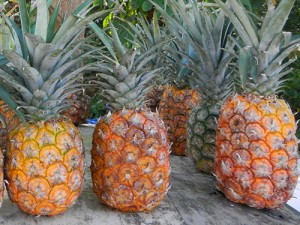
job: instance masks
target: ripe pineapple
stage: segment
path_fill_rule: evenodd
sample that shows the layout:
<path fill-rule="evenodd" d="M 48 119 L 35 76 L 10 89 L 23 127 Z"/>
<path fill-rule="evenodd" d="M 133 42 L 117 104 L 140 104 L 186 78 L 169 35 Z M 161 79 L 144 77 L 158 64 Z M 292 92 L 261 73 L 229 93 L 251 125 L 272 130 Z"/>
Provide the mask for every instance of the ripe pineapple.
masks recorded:
<path fill-rule="evenodd" d="M 73 124 L 77 126 L 85 122 L 89 115 L 90 111 L 89 105 L 90 99 L 90 97 L 83 92 L 85 91 L 80 90 L 79 92 L 73 93 L 66 98 L 71 101 L 73 103 L 67 110 L 62 112 L 62 114 L 69 118 L 72 122 Z"/>
<path fill-rule="evenodd" d="M 169 47 L 169 51 L 167 55 L 173 71 L 173 74 L 168 74 L 169 85 L 166 85 L 165 90 L 160 101 L 159 108 L 159 114 L 165 123 L 168 130 L 168 136 L 169 140 L 172 144 L 171 149 L 173 154 L 178 155 L 186 155 L 186 126 L 191 110 L 197 106 L 200 103 L 201 99 L 200 93 L 194 89 L 194 83 L 191 78 L 191 70 L 187 69 L 186 66 L 189 57 L 195 57 L 195 50 L 189 44 L 189 42 L 186 37 L 186 33 L 192 32 L 190 24 L 186 24 L 186 15 L 190 15 L 187 9 L 185 2 L 182 0 L 177 1 L 173 0 L 168 0 L 166 3 L 170 8 L 172 12 L 171 15 L 164 9 L 155 3 L 151 1 L 162 15 L 171 35 L 175 37 L 174 44 Z M 179 39 L 183 39 L 183 43 L 176 41 Z"/>
<path fill-rule="evenodd" d="M 156 112 L 158 110 L 160 101 L 162 97 L 165 87 L 164 85 L 159 85 L 153 84 L 150 89 L 146 96 L 146 106 L 151 109 L 152 112 Z"/>
<path fill-rule="evenodd" d="M 109 206 L 125 212 L 147 211 L 151 210 L 159 204 L 168 190 L 170 177 L 169 148 L 166 129 L 162 121 L 156 113 L 151 112 L 148 108 L 144 108 L 144 99 L 148 90 L 146 85 L 153 77 L 157 73 L 159 69 L 152 70 L 151 66 L 145 67 L 148 61 L 152 59 L 156 56 L 153 52 L 162 45 L 152 48 L 138 56 L 136 49 L 126 49 L 120 41 L 114 25 L 110 24 L 113 39 L 107 38 L 106 44 L 110 46 L 112 55 L 119 55 L 113 59 L 117 62 L 110 66 L 107 66 L 108 71 L 98 75 L 103 80 L 98 84 L 103 90 L 103 96 L 107 101 L 113 110 L 98 121 L 93 134 L 92 159 L 91 169 L 93 185 L 93 189 L 98 198 L 105 204 Z"/>
<path fill-rule="evenodd" d="M 3 117 L 5 122 L 5 126 L 0 123 L 0 147 L 3 151 L 4 150 L 6 149 L 7 139 L 7 134 L 16 128 L 17 126 L 20 122 L 19 117 L 16 115 L 14 110 L 10 108 L 9 107 L 4 101 L 0 100 L 0 115 L 1 113 Z"/>
<path fill-rule="evenodd" d="M 45 0 L 37 3 L 36 29 L 34 34 L 28 33 L 26 20 L 22 21 L 22 33 L 9 19 L 4 16 L 8 25 L 18 33 L 14 33 L 14 40 L 17 44 L 16 52 L 9 50 L 4 50 L 1 56 L 0 71 L 1 85 L 8 89 L 15 89 L 12 96 L 19 106 L 17 111 L 23 113 L 26 117 L 27 122 L 20 123 L 17 128 L 9 134 L 9 139 L 6 163 L 7 190 L 12 201 L 16 203 L 20 209 L 29 214 L 36 215 L 47 215 L 52 216 L 63 212 L 73 205 L 81 192 L 83 186 L 84 166 L 84 151 L 81 136 L 77 128 L 68 120 L 60 116 L 60 111 L 65 110 L 70 104 L 66 97 L 82 89 L 81 85 L 76 84 L 80 74 L 93 67 L 93 63 L 85 64 L 92 57 L 95 49 L 83 40 L 79 41 L 75 38 L 89 22 L 105 14 L 108 11 L 101 11 L 84 18 L 71 15 L 66 19 L 66 23 L 62 24 L 57 32 L 50 32 L 56 22 L 51 18 L 49 24 L 47 18 L 48 11 Z M 21 18 L 25 18 L 27 13 L 22 6 L 26 1 L 19 1 Z M 88 2 L 84 5 L 79 7 L 76 12 L 80 14 L 93 4 Z M 4 96 L 2 91 L 0 97 Z M 80 63 L 81 67 L 77 67 Z"/>
<path fill-rule="evenodd" d="M 168 138 L 171 143 L 172 141 L 171 149 L 172 153 L 176 155 L 184 156 L 187 154 L 186 149 L 187 142 L 186 141 L 186 135 L 187 131 L 186 128 L 186 124 L 190 114 L 191 110 L 197 106 L 200 102 L 201 98 L 199 92 L 188 87 L 184 88 L 176 87 L 178 86 L 168 85 L 165 89 L 160 101 L 159 106 L 159 112 L 160 116 L 166 125 L 168 129 Z"/>
<path fill-rule="evenodd" d="M 0 208 L 1 208 L 3 200 L 4 194 L 4 162 L 3 149 L 0 145 Z M 0 113 L 0 124 L 4 129 L 5 127 L 5 119 Z M 0 130 L 0 134 L 2 137 L 2 127 Z"/>
<path fill-rule="evenodd" d="M 233 43 L 226 39 L 232 30 L 232 26 L 226 18 L 223 12 L 217 9 L 209 8 L 202 2 L 200 6 L 195 2 L 190 2 L 192 7 L 187 12 L 180 9 L 181 5 L 172 0 L 171 6 L 177 9 L 178 13 L 182 17 L 185 24 L 189 24 L 188 29 L 184 28 L 178 23 L 173 22 L 173 26 L 180 30 L 185 34 L 185 38 L 178 37 L 176 40 L 177 45 L 184 47 L 187 41 L 195 51 L 193 58 L 188 58 L 187 68 L 191 70 L 199 91 L 203 99 L 201 103 L 192 109 L 187 124 L 187 150 L 188 156 L 192 159 L 199 170 L 205 173 L 210 174 L 213 170 L 215 155 L 215 148 L 217 121 L 220 108 L 224 101 L 233 91 L 233 78 L 231 71 L 228 67 L 234 55 L 228 52 L 233 52 Z M 188 16 L 182 15 L 188 13 Z"/>
<path fill-rule="evenodd" d="M 295 1 L 291 0 L 282 0 L 276 8 L 268 0 L 268 10 L 259 29 L 253 22 L 250 15 L 242 5 L 240 1 L 234 0 L 229 0 L 227 5 L 219 0 L 215 0 L 229 17 L 235 26 L 240 38 L 244 41 L 244 46 L 240 46 L 240 50 L 238 58 L 238 64 L 243 94 L 237 94 L 227 99 L 222 107 L 219 118 L 217 134 L 215 172 L 217 180 L 217 188 L 224 193 L 226 197 L 235 202 L 247 204 L 249 206 L 259 208 L 276 208 L 281 206 L 291 198 L 298 179 L 297 162 L 299 157 L 297 150 L 296 125 L 293 114 L 285 101 L 277 96 L 284 81 L 283 77 L 291 70 L 286 69 L 295 59 L 285 60 L 293 50 L 297 49 L 300 43 L 300 38 L 291 39 L 291 33 L 282 31 L 284 24 Z"/>

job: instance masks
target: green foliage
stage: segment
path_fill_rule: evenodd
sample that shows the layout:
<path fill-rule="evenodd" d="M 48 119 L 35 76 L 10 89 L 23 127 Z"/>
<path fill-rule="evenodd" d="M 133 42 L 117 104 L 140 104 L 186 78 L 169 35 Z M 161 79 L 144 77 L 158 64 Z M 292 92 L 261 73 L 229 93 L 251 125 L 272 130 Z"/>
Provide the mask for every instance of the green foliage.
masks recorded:
<path fill-rule="evenodd" d="M 104 102 L 99 94 L 95 94 L 92 98 L 90 104 L 90 111 L 89 118 L 99 118 L 99 117 L 104 115 L 108 113 L 107 106 L 106 108 L 106 103 Z"/>
<path fill-rule="evenodd" d="M 101 27 L 107 27 L 110 21 L 114 20 L 113 19 L 116 15 L 121 18 L 125 19 L 133 23 L 137 23 L 138 15 L 142 15 L 144 17 L 149 19 L 150 20 L 154 11 L 154 7 L 152 3 L 148 0 L 94 0 L 94 8 L 91 12 L 105 8 L 110 9 L 114 9 L 114 11 L 108 15 L 105 19 L 100 21 L 96 21 L 97 25 Z M 163 0 L 154 0 L 154 2 L 162 7 L 164 7 L 165 1 Z"/>
<path fill-rule="evenodd" d="M 300 119 L 300 67 L 297 68 L 299 69 L 294 69 L 294 71 L 288 75 L 289 80 L 290 79 L 286 84 L 283 95 L 282 96 L 289 104 L 292 110 L 295 114 L 295 119 L 298 120 Z M 298 127 L 297 132 L 297 137 L 300 138 L 300 127 Z M 300 63 L 300 60 L 298 60 L 298 63 Z"/>
<path fill-rule="evenodd" d="M 295 116 L 296 120 L 300 120 L 300 58 L 298 53 L 298 59 L 293 63 L 291 67 L 295 68 L 294 69 L 288 76 L 289 80 L 286 84 L 284 90 L 284 92 L 282 96 L 289 104 L 291 108 L 294 113 L 298 113 Z M 296 1 L 284 29 L 298 35 L 300 34 L 300 1 Z M 297 134 L 298 138 L 300 138 L 300 127 L 298 127 Z"/>

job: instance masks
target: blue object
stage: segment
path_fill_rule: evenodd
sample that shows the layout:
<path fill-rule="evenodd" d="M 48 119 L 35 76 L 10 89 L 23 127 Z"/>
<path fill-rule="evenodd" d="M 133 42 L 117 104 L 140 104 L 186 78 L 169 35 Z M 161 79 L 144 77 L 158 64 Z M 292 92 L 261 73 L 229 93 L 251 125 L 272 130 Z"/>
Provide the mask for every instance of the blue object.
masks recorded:
<path fill-rule="evenodd" d="M 86 122 L 89 124 L 96 124 L 98 120 L 98 118 L 93 118 L 95 119 L 86 119 Z"/>

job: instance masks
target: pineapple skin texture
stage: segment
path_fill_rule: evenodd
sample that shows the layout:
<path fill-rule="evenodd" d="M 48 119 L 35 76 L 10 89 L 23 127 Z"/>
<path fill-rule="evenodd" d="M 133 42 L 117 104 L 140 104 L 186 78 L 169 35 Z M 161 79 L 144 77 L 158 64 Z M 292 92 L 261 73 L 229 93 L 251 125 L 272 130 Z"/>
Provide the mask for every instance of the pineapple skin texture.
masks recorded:
<path fill-rule="evenodd" d="M 5 168 L 6 168 L 7 188 L 11 200 L 16 203 L 21 210 L 32 215 L 42 215 L 53 216 L 62 213 L 74 204 L 81 192 L 83 187 L 84 167 L 84 151 L 81 136 L 78 130 L 72 123 L 62 119 L 52 119 L 47 121 L 40 121 L 36 123 L 20 124 L 9 136 L 10 140 Z"/>
<path fill-rule="evenodd" d="M 146 106 L 150 108 L 152 112 L 156 112 L 158 110 L 161 99 L 165 88 L 166 87 L 161 85 L 159 86 L 154 85 L 147 94 L 146 99 Z"/>
<path fill-rule="evenodd" d="M 166 194 L 169 187 L 170 175 L 169 148 L 165 126 L 156 113 L 148 111 L 124 110 L 115 112 L 100 119 L 95 128 L 93 135 L 93 143 L 91 152 L 92 162 L 90 167 L 92 176 L 93 188 L 94 192 L 101 202 L 109 206 L 124 212 L 128 212 L 149 211 L 158 206 Z"/>
<path fill-rule="evenodd" d="M 5 119 L 6 124 L 6 128 L 3 127 L 2 123 L 0 123 L 0 149 L 2 148 L 3 152 L 6 149 L 8 133 L 15 129 L 18 126 L 20 122 L 19 117 L 17 117 L 13 109 L 10 108 L 7 104 L 0 100 L 0 114 L 2 114 Z"/>
<path fill-rule="evenodd" d="M 296 125 L 294 117 L 288 105 L 282 100 L 275 97 L 264 98 L 253 95 L 249 95 L 241 96 L 237 95 L 228 99 L 223 106 L 220 113 L 219 122 L 219 126 L 217 133 L 215 172 L 217 180 L 217 188 L 224 193 L 227 198 L 234 202 L 247 204 L 248 206 L 258 208 L 268 208 L 272 209 L 280 207 L 284 204 L 291 198 L 297 183 L 298 177 L 297 165 L 299 156 L 297 150 Z"/>
<path fill-rule="evenodd" d="M 187 134 L 186 136 L 187 128 L 187 123 L 191 110 L 199 104 L 201 100 L 200 94 L 196 90 L 188 89 L 178 89 L 173 86 L 167 86 L 164 92 L 159 105 L 159 114 L 166 126 L 168 130 L 168 138 L 170 143 L 172 143 L 171 148 L 171 152 L 176 155 L 183 156 L 187 155 L 186 149 L 187 141 Z"/>
<path fill-rule="evenodd" d="M 192 159 L 197 168 L 202 172 L 208 174 L 212 174 L 214 169 L 214 165 L 216 146 L 216 137 L 217 121 L 219 113 L 220 108 L 220 104 L 216 103 L 216 104 L 202 102 L 202 103 L 191 111 L 190 116 L 188 120 L 187 127 L 187 153 L 188 157 Z"/>
<path fill-rule="evenodd" d="M 69 100 L 73 100 L 74 101 L 72 106 L 67 109 L 66 111 L 62 112 L 62 114 L 69 118 L 72 122 L 73 124 L 77 126 L 85 122 L 88 117 L 90 112 L 89 105 L 89 100 L 87 95 L 86 95 L 81 91 L 80 91 L 70 95 L 67 99 Z"/>
<path fill-rule="evenodd" d="M 2 150 L 0 147 L 0 207 L 2 206 L 4 195 L 4 159 Z"/>
<path fill-rule="evenodd" d="M 16 128 L 20 122 L 19 118 L 16 116 L 14 110 L 13 110 L 5 103 L 1 100 L 0 101 L 0 113 L 4 116 L 6 124 L 6 127 L 3 127 L 2 123 L 0 123 L 0 208 L 1 206 L 3 201 L 4 193 L 4 155 L 7 148 L 7 145 L 8 133 Z"/>

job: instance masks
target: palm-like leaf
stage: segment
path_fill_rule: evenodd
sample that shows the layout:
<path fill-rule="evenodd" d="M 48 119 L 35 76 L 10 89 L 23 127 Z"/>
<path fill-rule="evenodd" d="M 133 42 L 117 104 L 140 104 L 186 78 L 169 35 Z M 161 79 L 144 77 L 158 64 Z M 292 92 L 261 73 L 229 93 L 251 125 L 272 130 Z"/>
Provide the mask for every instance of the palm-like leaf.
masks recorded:
<path fill-rule="evenodd" d="M 292 52 L 297 49 L 300 43 L 300 37 L 292 37 L 291 32 L 283 32 L 282 30 L 295 1 L 283 0 L 280 2 L 276 8 L 272 3 L 272 1 L 268 1 L 268 10 L 262 20 L 262 25 L 258 28 L 251 22 L 252 18 L 239 0 L 228 0 L 226 4 L 219 0 L 215 0 L 224 11 L 236 27 L 237 32 L 243 43 L 240 47 L 240 53 L 238 62 L 242 86 L 244 91 L 256 93 L 262 95 L 271 95 L 279 92 L 282 87 L 282 83 L 286 80 L 283 79 L 288 72 L 287 68 L 295 59 L 290 59 L 288 63 L 283 63 Z M 243 15 L 239 13 L 243 11 Z"/>
<path fill-rule="evenodd" d="M 232 92 L 233 82 L 229 65 L 233 57 L 233 53 L 234 44 L 227 38 L 233 32 L 233 27 L 226 18 L 224 13 L 218 9 L 214 9 L 214 7 L 209 7 L 204 3 L 200 4 L 190 1 L 188 6 L 183 0 L 169 0 L 168 3 L 172 11 L 171 15 L 166 11 L 157 5 L 155 5 L 157 9 L 162 15 L 171 33 L 175 36 L 174 45 L 169 48 L 171 56 L 181 68 L 177 77 L 178 80 L 187 79 L 190 84 L 198 88 L 204 98 L 218 100 L 223 99 Z"/>

